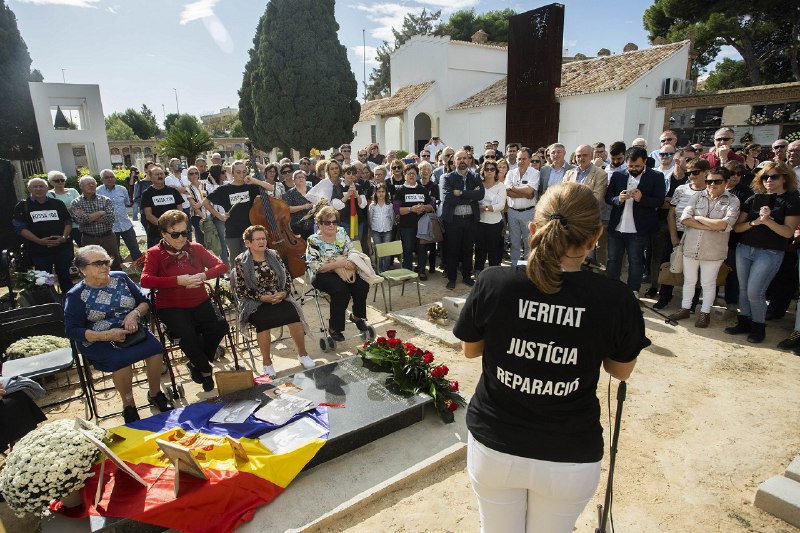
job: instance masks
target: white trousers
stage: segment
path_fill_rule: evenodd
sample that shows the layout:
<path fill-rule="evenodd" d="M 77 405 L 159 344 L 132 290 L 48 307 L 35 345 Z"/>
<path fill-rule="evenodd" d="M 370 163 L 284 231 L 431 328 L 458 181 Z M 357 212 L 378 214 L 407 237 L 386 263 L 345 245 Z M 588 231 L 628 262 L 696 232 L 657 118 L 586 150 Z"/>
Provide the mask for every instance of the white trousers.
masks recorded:
<path fill-rule="evenodd" d="M 467 469 L 478 501 L 481 523 L 481 532 L 487 533 L 572 533 L 576 520 L 596 491 L 600 476 L 600 462 L 590 463 L 561 463 L 525 458 L 507 454 L 490 449 L 474 439 L 471 432 L 468 436 Z"/>
<path fill-rule="evenodd" d="M 698 268 L 700 272 L 700 280 L 702 291 L 702 297 L 701 312 L 709 314 L 716 297 L 717 290 L 716 281 L 719 270 L 723 260 L 700 260 L 683 256 L 683 268 L 684 280 L 682 300 L 681 305 L 683 309 L 690 309 L 692 300 L 694 295 L 698 277 Z"/>

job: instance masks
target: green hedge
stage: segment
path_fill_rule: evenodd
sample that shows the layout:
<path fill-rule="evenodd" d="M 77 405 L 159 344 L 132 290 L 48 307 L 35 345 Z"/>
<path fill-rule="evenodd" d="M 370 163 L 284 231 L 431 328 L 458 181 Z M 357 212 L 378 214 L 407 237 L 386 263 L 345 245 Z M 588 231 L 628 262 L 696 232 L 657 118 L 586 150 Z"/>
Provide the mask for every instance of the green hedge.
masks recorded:
<path fill-rule="evenodd" d="M 117 185 L 127 189 L 129 188 L 130 171 L 126 169 L 120 169 L 118 170 L 114 170 Z M 87 171 L 79 176 L 67 177 L 65 187 L 79 190 L 78 185 L 79 179 L 86 175 L 90 175 Z M 47 174 L 36 174 L 30 177 L 38 177 L 47 180 Z M 100 185 L 100 180 L 99 173 L 95 175 L 92 175 L 96 180 Z"/>

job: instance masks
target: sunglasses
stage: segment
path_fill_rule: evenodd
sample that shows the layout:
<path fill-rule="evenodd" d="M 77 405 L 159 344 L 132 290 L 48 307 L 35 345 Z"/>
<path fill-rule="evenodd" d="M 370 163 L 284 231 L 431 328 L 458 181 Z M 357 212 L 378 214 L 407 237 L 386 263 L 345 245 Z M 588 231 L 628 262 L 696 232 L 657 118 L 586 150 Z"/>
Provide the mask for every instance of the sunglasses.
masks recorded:
<path fill-rule="evenodd" d="M 163 232 L 169 235 L 172 239 L 177 239 L 180 237 L 184 237 L 184 238 L 188 237 L 189 233 L 189 232 L 185 230 L 186 231 L 174 232 Z"/>
<path fill-rule="evenodd" d="M 724 180 L 722 179 L 712 179 L 710 180 L 705 180 L 706 185 L 718 185 L 724 183 Z"/>
<path fill-rule="evenodd" d="M 398 166 L 392 166 L 391 169 L 394 170 L 400 170 L 404 167 Z"/>
<path fill-rule="evenodd" d="M 291 174 L 292 171 L 290 170 L 284 170 L 286 171 L 281 171 L 281 175 L 286 175 Z"/>
<path fill-rule="evenodd" d="M 495 167 L 485 167 L 484 170 L 487 171 L 491 171 L 496 172 L 497 170 L 497 168 Z"/>
<path fill-rule="evenodd" d="M 52 182 L 55 183 L 65 183 L 66 180 L 64 179 L 53 179 Z"/>
<path fill-rule="evenodd" d="M 660 152 L 658 153 L 659 157 L 672 157 L 676 154 L 672 153 L 668 153 Z"/>
<path fill-rule="evenodd" d="M 703 170 L 687 170 L 688 173 L 694 176 L 696 176 L 703 172 Z"/>
<path fill-rule="evenodd" d="M 485 156 L 484 159 L 490 160 L 488 159 L 494 160 L 497 158 L 494 156 Z"/>
<path fill-rule="evenodd" d="M 789 146 L 787 145 L 778 145 L 776 146 L 772 146 L 773 150 L 784 149 L 785 149 Z"/>
<path fill-rule="evenodd" d="M 671 138 L 660 139 L 660 143 L 666 143 L 671 141 L 675 141 L 677 139 Z"/>
<path fill-rule="evenodd" d="M 781 176 L 782 178 L 782 174 L 771 174 L 763 176 L 762 180 L 778 180 Z"/>
<path fill-rule="evenodd" d="M 729 137 L 723 137 L 719 138 L 717 138 L 713 139 L 717 142 L 720 142 L 733 140 L 733 138 Z"/>
<path fill-rule="evenodd" d="M 327 220 L 325 221 L 320 221 L 319 224 L 320 226 L 324 226 L 328 227 L 337 225 L 338 222 L 335 220 Z"/>
<path fill-rule="evenodd" d="M 88 263 L 89 265 L 94 266 L 98 268 L 102 266 L 109 267 L 113 261 L 105 259 L 107 260 L 98 260 Z"/>
<path fill-rule="evenodd" d="M 353 175 L 357 174 L 357 171 L 354 169 L 350 169 L 345 172 L 345 174 L 350 175 L 352 174 Z"/>
<path fill-rule="evenodd" d="M 542 161 L 538 159 L 536 160 L 531 160 L 531 163 L 534 164 L 541 164 L 542 162 Z"/>
<path fill-rule="evenodd" d="M 199 172 L 191 171 L 186 174 L 188 175 L 199 175 Z"/>

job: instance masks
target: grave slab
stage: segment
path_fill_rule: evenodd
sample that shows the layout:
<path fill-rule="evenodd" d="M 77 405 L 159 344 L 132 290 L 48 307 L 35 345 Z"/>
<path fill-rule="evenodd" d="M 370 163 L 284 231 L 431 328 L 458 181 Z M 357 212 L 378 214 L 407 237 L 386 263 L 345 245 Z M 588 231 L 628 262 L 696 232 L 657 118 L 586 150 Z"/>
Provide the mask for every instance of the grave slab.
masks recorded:
<path fill-rule="evenodd" d="M 465 297 L 442 297 L 442 305 L 447 312 L 449 318 L 453 320 L 457 319 L 460 314 L 463 307 L 465 303 L 466 299 Z"/>
<path fill-rule="evenodd" d="M 784 475 L 788 478 L 798 482 L 800 482 L 800 454 L 794 458 L 794 459 L 789 465 L 786 470 Z"/>
<path fill-rule="evenodd" d="M 796 527 L 800 527 L 800 483 L 786 477 L 778 475 L 771 478 L 762 483 L 759 487 L 755 497 L 754 505 Z"/>
<path fill-rule="evenodd" d="M 453 314 L 448 309 L 448 319 L 441 324 L 431 322 L 427 316 L 427 310 L 430 306 L 438 303 L 444 307 L 444 303 L 448 297 L 439 302 L 435 302 L 421 306 L 395 311 L 389 314 L 392 318 L 421 332 L 431 336 L 443 343 L 453 348 L 460 348 L 461 342 L 452 332 L 458 314 Z M 457 299 L 466 300 L 466 294 L 463 297 L 451 299 Z"/>

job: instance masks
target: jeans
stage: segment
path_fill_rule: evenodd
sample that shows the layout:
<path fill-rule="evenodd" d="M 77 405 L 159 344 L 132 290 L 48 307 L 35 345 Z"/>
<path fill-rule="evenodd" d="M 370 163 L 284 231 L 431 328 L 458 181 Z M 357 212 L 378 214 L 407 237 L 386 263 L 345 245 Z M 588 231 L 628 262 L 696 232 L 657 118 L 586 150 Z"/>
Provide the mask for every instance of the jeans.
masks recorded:
<path fill-rule="evenodd" d="M 526 261 L 530 252 L 530 231 L 528 225 L 532 220 L 534 215 L 534 209 L 530 209 L 526 211 L 518 211 L 510 207 L 507 211 L 507 216 L 509 228 L 510 254 L 510 258 L 512 266 L 516 265 L 520 257 L 520 242 L 522 242 L 524 253 L 522 260 Z"/>
<path fill-rule="evenodd" d="M 650 240 L 649 236 L 636 233 L 623 233 L 614 230 L 609 232 L 608 241 L 608 251 L 607 274 L 610 279 L 619 280 L 620 278 L 623 254 L 627 253 L 628 259 L 628 275 L 627 284 L 633 291 L 638 292 L 640 288 L 644 269 L 644 250 Z"/>
<path fill-rule="evenodd" d="M 55 274 L 58 279 L 60 289 L 63 297 L 73 286 L 69 270 L 73 260 L 74 254 L 72 245 L 71 244 L 41 251 L 30 251 L 30 258 L 36 270 L 51 272 L 55 269 Z"/>
<path fill-rule="evenodd" d="M 740 314 L 751 319 L 755 323 L 764 324 L 767 306 L 765 297 L 768 286 L 780 267 L 785 251 L 757 248 L 741 243 L 737 245 L 736 258 L 736 267 L 740 290 L 739 302 Z"/>
<path fill-rule="evenodd" d="M 700 272 L 700 279 L 703 297 L 701 308 L 701 312 L 706 313 L 710 313 L 713 304 L 716 296 L 716 281 L 719 270 L 723 260 L 700 260 L 683 256 L 683 267 L 684 281 L 681 308 L 686 309 L 690 309 L 697 282 L 699 268 Z"/>
<path fill-rule="evenodd" d="M 472 486 L 478 501 L 482 532 L 526 532 L 571 533 L 579 516 L 596 491 L 600 477 L 600 462 L 586 463 L 561 463 L 520 457 L 496 451 L 483 445 L 468 433 L 467 467 Z"/>
<path fill-rule="evenodd" d="M 198 244 L 205 246 L 203 235 L 200 225 L 201 220 L 200 216 L 191 216 L 190 219 L 191 226 L 194 230 L 195 240 Z"/>
<path fill-rule="evenodd" d="M 392 231 L 383 231 L 385 232 L 372 231 L 372 235 L 373 243 L 377 245 L 377 244 L 389 242 L 391 241 L 391 237 Z M 378 265 L 379 273 L 389 269 L 393 260 L 391 256 L 381 258 Z"/>
<path fill-rule="evenodd" d="M 413 257 L 415 250 L 417 253 L 417 272 L 424 274 L 427 262 L 426 251 L 420 243 L 417 237 L 417 230 L 416 226 L 412 227 L 406 227 L 400 226 L 399 231 L 402 243 L 403 252 L 402 257 L 402 268 L 414 271 L 413 264 Z"/>
<path fill-rule="evenodd" d="M 187 228 L 188 233 L 189 233 L 187 238 L 188 242 L 193 240 L 192 233 L 192 224 L 190 223 Z M 191 208 L 185 208 L 183 210 L 189 220 L 191 220 Z"/>
<path fill-rule="evenodd" d="M 140 204 L 138 201 L 134 201 L 132 207 L 132 220 L 136 221 L 139 219 L 140 209 Z"/>
<path fill-rule="evenodd" d="M 140 251 L 134 228 L 132 227 L 127 230 L 116 233 L 118 247 L 121 238 L 129 250 L 132 261 L 135 261 L 142 256 L 142 252 Z"/>
<path fill-rule="evenodd" d="M 226 242 L 225 222 L 224 221 L 212 216 L 212 219 L 216 228 L 221 246 L 220 245 L 221 250 L 220 257 L 221 261 L 225 263 L 229 263 L 229 254 Z"/>

